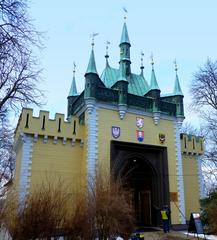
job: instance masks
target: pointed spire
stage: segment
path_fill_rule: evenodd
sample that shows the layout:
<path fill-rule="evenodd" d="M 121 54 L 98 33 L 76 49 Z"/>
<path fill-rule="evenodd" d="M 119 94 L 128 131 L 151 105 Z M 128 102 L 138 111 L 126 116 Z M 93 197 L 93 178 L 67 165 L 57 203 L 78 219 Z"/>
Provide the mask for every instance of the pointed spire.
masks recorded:
<path fill-rule="evenodd" d="M 127 81 L 126 76 L 126 72 L 124 63 L 121 61 L 120 64 L 119 68 L 119 72 L 118 81 Z"/>
<path fill-rule="evenodd" d="M 178 75 L 177 71 L 178 73 L 178 69 L 176 60 L 174 60 L 175 68 L 176 75 L 175 79 L 175 83 L 173 93 L 175 95 L 179 95 L 183 96 L 183 95 L 179 81 Z"/>
<path fill-rule="evenodd" d="M 142 50 L 141 53 L 141 66 L 140 67 L 141 71 L 140 75 L 143 76 L 143 69 L 144 71 L 143 60 L 144 54 Z"/>
<path fill-rule="evenodd" d="M 152 53 L 151 58 L 152 71 L 151 75 L 150 90 L 160 90 L 160 89 L 157 82 L 154 69 L 154 64 L 153 55 Z"/>
<path fill-rule="evenodd" d="M 93 73 L 98 74 L 96 68 L 95 58 L 94 53 L 94 37 L 98 35 L 98 33 L 93 33 L 92 36 L 92 44 L 91 42 L 92 48 L 89 60 L 88 66 L 86 72 L 86 74 L 91 73 Z"/>
<path fill-rule="evenodd" d="M 130 44 L 129 35 L 128 34 L 126 22 L 124 22 L 123 29 L 122 28 L 122 33 L 121 37 L 120 44 L 126 43 Z"/>
<path fill-rule="evenodd" d="M 69 95 L 69 97 L 72 96 L 77 96 L 78 94 L 76 85 L 75 74 L 76 65 L 77 64 L 73 63 L 74 66 L 73 71 L 73 78 L 71 86 L 69 93 L 68 97 Z"/>

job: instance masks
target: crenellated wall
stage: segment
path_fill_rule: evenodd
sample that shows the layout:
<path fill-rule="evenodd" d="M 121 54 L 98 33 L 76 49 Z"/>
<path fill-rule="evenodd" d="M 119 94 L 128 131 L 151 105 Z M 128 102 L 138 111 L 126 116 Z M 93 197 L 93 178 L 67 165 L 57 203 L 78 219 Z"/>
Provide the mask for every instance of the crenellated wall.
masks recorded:
<path fill-rule="evenodd" d="M 181 134 L 181 144 L 183 164 L 183 170 L 185 195 L 186 211 L 186 217 L 189 218 L 191 213 L 199 210 L 200 206 L 199 200 L 203 195 L 202 189 L 204 184 L 203 179 L 201 168 L 202 155 L 204 151 L 204 140 L 202 137 L 198 137 L 193 135 Z M 191 203 L 193 202 L 194 204 Z"/>
<path fill-rule="evenodd" d="M 203 137 L 193 136 L 195 135 L 190 135 L 182 133 L 180 136 L 181 140 L 181 145 L 182 153 L 185 154 L 192 154 L 194 155 L 199 154 L 199 155 L 203 154 L 204 150 L 204 141 Z"/>
<path fill-rule="evenodd" d="M 15 141 L 16 141 L 20 133 L 33 134 L 36 138 L 40 135 L 45 136 L 45 138 L 50 137 L 54 137 L 54 140 L 61 138 L 65 141 L 68 139 L 73 139 L 73 141 L 77 140 L 83 143 L 84 139 L 84 126 L 83 124 L 79 124 L 79 119 L 75 116 L 71 118 L 67 121 L 65 121 L 65 116 L 64 114 L 56 113 L 54 119 L 50 119 L 49 116 L 49 112 L 47 111 L 40 111 L 38 117 L 33 116 L 33 110 L 29 108 L 24 108 L 21 113 L 17 127 L 15 131 Z"/>
<path fill-rule="evenodd" d="M 41 184 L 45 184 L 48 182 L 62 181 L 68 188 L 70 193 L 74 193 L 79 191 L 83 191 L 86 184 L 86 150 L 84 138 L 84 125 L 79 123 L 79 119 L 76 117 L 71 118 L 69 121 L 65 121 L 65 115 L 56 113 L 55 119 L 49 119 L 49 112 L 41 110 L 38 117 L 33 116 L 33 110 L 25 108 L 22 112 L 15 133 L 16 168 L 15 172 L 14 185 L 18 192 L 20 202 L 24 201 L 30 192 L 34 191 L 35 187 Z"/>

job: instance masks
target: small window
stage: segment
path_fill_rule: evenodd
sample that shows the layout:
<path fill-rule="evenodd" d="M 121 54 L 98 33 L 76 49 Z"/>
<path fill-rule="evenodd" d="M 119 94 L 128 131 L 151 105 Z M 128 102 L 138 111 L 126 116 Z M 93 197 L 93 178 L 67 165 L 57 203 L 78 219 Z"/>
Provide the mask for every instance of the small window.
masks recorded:
<path fill-rule="evenodd" d="M 43 130 L 45 130 L 45 116 L 43 116 L 42 129 Z"/>
<path fill-rule="evenodd" d="M 61 132 L 61 118 L 59 118 L 58 128 L 58 132 Z"/>
<path fill-rule="evenodd" d="M 73 133 L 74 134 L 76 134 L 76 120 L 74 120 Z"/>
<path fill-rule="evenodd" d="M 202 138 L 200 144 L 201 142 L 201 151 L 203 151 L 203 141 Z"/>
<path fill-rule="evenodd" d="M 187 148 L 186 137 L 184 137 L 184 144 L 185 150 Z"/>
<path fill-rule="evenodd" d="M 195 149 L 195 139 L 193 137 L 193 149 Z"/>
<path fill-rule="evenodd" d="M 25 128 L 29 128 L 29 113 L 27 113 L 26 117 L 26 121 Z"/>

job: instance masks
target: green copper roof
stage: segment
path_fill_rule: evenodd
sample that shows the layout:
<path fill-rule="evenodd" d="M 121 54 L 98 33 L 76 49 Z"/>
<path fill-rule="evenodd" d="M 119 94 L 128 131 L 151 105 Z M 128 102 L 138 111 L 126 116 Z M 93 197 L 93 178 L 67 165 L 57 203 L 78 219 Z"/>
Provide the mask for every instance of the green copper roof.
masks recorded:
<path fill-rule="evenodd" d="M 96 68 L 95 58 L 93 49 L 92 48 L 91 53 L 88 65 L 86 72 L 86 74 L 89 73 L 93 73 L 98 74 Z"/>
<path fill-rule="evenodd" d="M 173 92 L 173 95 L 179 95 L 183 96 L 183 95 L 179 81 L 178 75 L 176 72 L 175 84 Z"/>
<path fill-rule="evenodd" d="M 80 94 L 77 93 L 76 80 L 75 82 L 75 78 L 73 75 L 73 78 L 71 86 L 69 93 L 68 97 L 69 96 L 76 96 Z"/>
<path fill-rule="evenodd" d="M 129 36 L 128 33 L 126 23 L 124 23 L 122 32 L 120 44 L 125 43 L 129 43 L 130 44 Z"/>
<path fill-rule="evenodd" d="M 123 61 L 120 62 L 119 71 L 119 75 L 117 80 L 120 81 L 127 81 L 126 76 L 125 66 L 123 62 Z"/>
<path fill-rule="evenodd" d="M 129 77 L 127 77 L 128 85 L 128 92 L 135 95 L 142 96 L 148 92 L 149 88 L 149 87 L 144 77 L 140 75 L 131 73 Z M 106 67 L 102 73 L 101 77 L 100 77 L 106 87 L 110 88 L 118 81 L 119 77 L 119 69 L 116 69 L 109 66 L 110 67 Z"/>
<path fill-rule="evenodd" d="M 157 82 L 154 69 L 152 69 L 151 79 L 150 86 L 150 90 L 160 90 L 160 89 Z"/>
<path fill-rule="evenodd" d="M 100 79 L 101 77 L 101 79 L 105 85 L 106 87 L 110 88 L 114 85 L 118 78 L 119 74 L 119 70 L 111 67 L 110 66 L 106 66 L 106 67 L 102 73 Z"/>

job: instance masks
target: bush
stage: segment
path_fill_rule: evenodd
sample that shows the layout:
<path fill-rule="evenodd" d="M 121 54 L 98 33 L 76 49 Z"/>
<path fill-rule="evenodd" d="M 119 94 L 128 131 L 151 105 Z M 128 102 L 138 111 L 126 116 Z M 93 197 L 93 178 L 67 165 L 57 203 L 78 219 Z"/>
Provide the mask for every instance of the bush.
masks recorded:
<path fill-rule="evenodd" d="M 207 226 L 208 227 L 208 231 L 213 232 L 211 233 L 217 234 L 217 188 L 215 188 L 209 192 L 208 197 L 205 198 L 201 200 L 202 212 L 202 219 Z"/>
<path fill-rule="evenodd" d="M 102 173 L 101 171 L 97 174 L 96 179 L 89 182 L 88 197 L 88 212 L 87 217 L 89 226 L 93 226 L 90 229 L 91 231 L 86 239 L 94 239 L 97 237 L 100 239 L 106 239 L 112 236 L 120 235 L 125 238 L 129 237 L 132 232 L 134 228 L 134 216 L 133 207 L 131 203 L 131 195 L 129 191 L 123 188 L 122 184 L 121 179 L 114 178 Z"/>
<path fill-rule="evenodd" d="M 84 194 L 74 193 L 74 198 L 69 194 L 69 190 L 61 181 L 57 184 L 47 182 L 37 187 L 28 197 L 27 201 L 20 204 L 17 203 L 17 197 L 12 194 L 8 198 L 1 212 L 1 216 L 4 223 L 14 240 L 20 240 L 49 239 L 53 236 L 65 236 L 69 240 L 81 239 L 90 240 L 97 238 L 103 240 L 115 236 L 120 235 L 127 238 L 132 232 L 134 228 L 134 215 L 130 199 L 130 192 L 124 189 L 120 179 L 114 179 L 107 175 L 102 173 L 97 174 L 95 179 L 91 179 Z"/>

